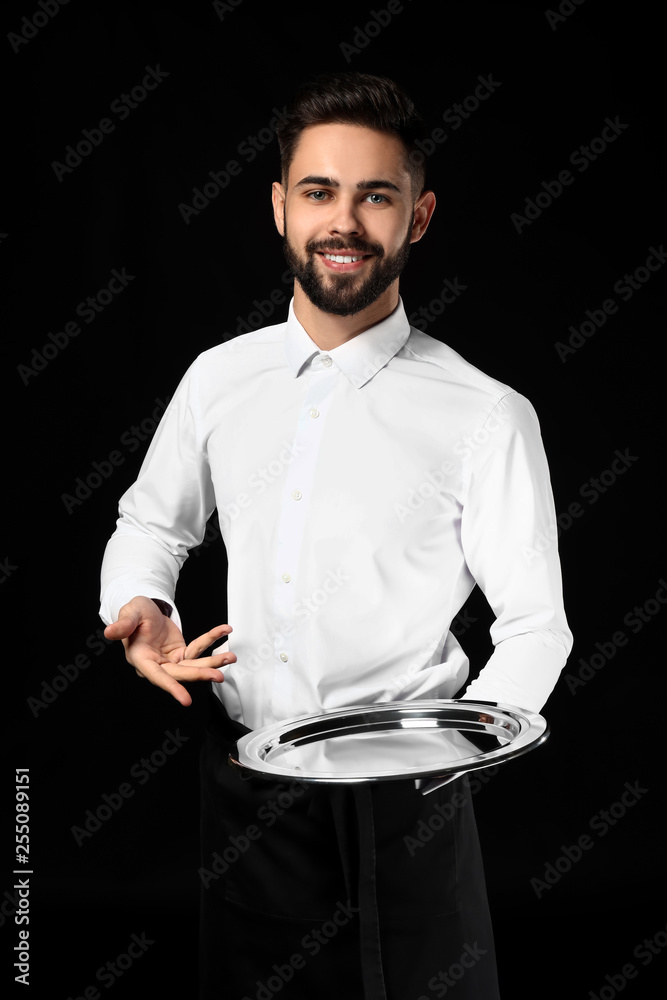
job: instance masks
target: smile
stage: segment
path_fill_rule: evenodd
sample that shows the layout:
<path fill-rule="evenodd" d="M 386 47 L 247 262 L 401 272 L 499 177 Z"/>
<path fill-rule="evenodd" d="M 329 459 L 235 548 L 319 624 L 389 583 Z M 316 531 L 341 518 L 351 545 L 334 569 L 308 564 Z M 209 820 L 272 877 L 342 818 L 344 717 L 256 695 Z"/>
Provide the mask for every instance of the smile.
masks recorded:
<path fill-rule="evenodd" d="M 317 254 L 323 262 L 323 265 L 327 270 L 342 273 L 355 272 L 365 267 L 367 261 L 373 258 L 372 254 L 337 253 L 333 252 L 323 252 L 319 251 Z"/>
<path fill-rule="evenodd" d="M 345 255 L 345 256 L 340 255 L 336 255 L 328 253 L 324 253 L 323 255 L 326 259 L 340 263 L 344 263 L 348 264 L 363 259 L 364 255 L 352 256 Z"/>

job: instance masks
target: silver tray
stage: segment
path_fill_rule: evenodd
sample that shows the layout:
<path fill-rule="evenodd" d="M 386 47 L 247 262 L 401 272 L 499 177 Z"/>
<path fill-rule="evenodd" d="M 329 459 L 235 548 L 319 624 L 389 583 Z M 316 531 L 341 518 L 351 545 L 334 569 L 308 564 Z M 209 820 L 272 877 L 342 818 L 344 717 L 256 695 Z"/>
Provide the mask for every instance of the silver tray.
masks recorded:
<path fill-rule="evenodd" d="M 430 791 L 467 771 L 484 768 L 508 760 L 537 747 L 547 739 L 549 731 L 546 721 L 541 715 L 508 705 L 491 702 L 456 700 L 422 700 L 349 707 L 281 722 L 247 734 L 238 740 L 235 751 L 229 755 L 229 762 L 246 776 L 309 782 L 352 783 L 407 779 L 441 779 L 421 786 L 422 791 Z"/>

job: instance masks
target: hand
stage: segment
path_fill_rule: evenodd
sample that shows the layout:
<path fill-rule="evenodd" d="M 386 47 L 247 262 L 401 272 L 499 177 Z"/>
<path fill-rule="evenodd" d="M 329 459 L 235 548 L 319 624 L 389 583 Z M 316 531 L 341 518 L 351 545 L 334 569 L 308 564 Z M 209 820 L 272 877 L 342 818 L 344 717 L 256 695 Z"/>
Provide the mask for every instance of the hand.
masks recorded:
<path fill-rule="evenodd" d="M 104 633 L 107 638 L 122 641 L 125 648 L 127 661 L 134 666 L 136 673 L 169 693 L 186 708 L 192 703 L 191 696 L 179 681 L 223 681 L 224 677 L 219 668 L 223 665 L 237 661 L 235 654 L 228 652 L 197 659 L 211 644 L 233 630 L 228 624 L 217 626 L 187 644 L 181 632 L 172 620 L 164 615 L 151 599 L 142 596 L 134 598 L 120 609 L 118 620 L 107 627 Z"/>

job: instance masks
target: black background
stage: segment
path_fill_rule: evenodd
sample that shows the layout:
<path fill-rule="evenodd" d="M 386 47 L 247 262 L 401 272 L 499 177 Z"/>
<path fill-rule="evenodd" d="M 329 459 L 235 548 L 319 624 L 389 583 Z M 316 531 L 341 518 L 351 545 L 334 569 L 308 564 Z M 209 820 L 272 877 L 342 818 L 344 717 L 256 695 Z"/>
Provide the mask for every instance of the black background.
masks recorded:
<path fill-rule="evenodd" d="M 96 971 L 125 951 L 134 933 L 154 942 L 112 986 L 114 996 L 194 997 L 197 930 L 197 760 L 206 691 L 198 688 L 188 711 L 137 678 L 117 648 L 98 641 L 98 571 L 120 495 L 134 480 L 158 411 L 195 355 L 228 337 L 276 289 L 289 294 L 268 196 L 279 169 L 275 138 L 252 161 L 238 146 L 262 132 L 304 77 L 327 69 L 358 69 L 392 76 L 407 88 L 433 127 L 448 134 L 427 159 L 439 205 L 426 238 L 415 248 L 401 287 L 409 315 L 438 297 L 446 277 L 466 288 L 426 329 L 484 370 L 529 396 L 540 415 L 559 515 L 580 504 L 560 537 L 566 604 L 576 644 L 563 677 L 545 709 L 553 733 L 545 747 L 503 769 L 475 796 L 505 997 L 654 997 L 667 957 L 632 954 L 644 939 L 667 943 L 660 817 L 665 604 L 667 560 L 662 549 L 664 266 L 625 301 L 613 286 L 667 240 L 658 17 L 641 5 L 563 4 L 558 21 L 539 4 L 404 2 L 380 31 L 359 32 L 383 6 L 234 3 L 84 3 L 72 0 L 37 30 L 21 20 L 43 10 L 35 2 L 3 5 L 3 32 L 35 36 L 4 44 L 6 178 L 0 253 L 6 285 L 5 490 L 9 503 L 1 559 L 10 698 L 9 758 L 3 773 L 3 796 L 13 800 L 13 767 L 31 768 L 31 991 L 16 986 L 17 995 L 75 999 L 93 985 L 106 995 Z M 211 542 L 188 560 L 181 579 L 178 602 L 190 637 L 225 619 L 224 551 L 211 530 Z M 77 318 L 76 305 L 107 286 L 114 268 L 135 276 L 118 296 L 57 351 L 49 337 Z M 9 952 L 18 939 L 12 916 L 13 829 L 3 845 L 0 934 Z M 243 169 L 187 224 L 179 208 L 233 158 Z M 79 847 L 72 831 L 125 781 L 135 793 Z M 477 671 L 487 655 L 488 609 L 474 594 L 464 641 Z M 574 179 L 530 224 L 516 226 L 511 218 L 568 167 Z M 116 128 L 59 179 L 53 165 L 107 116 Z M 568 161 L 572 152 L 601 135 L 607 117 L 627 126 L 582 173 Z M 130 770 L 176 730 L 188 740 L 142 785 Z M 157 65 L 168 76 L 123 120 L 109 108 Z M 555 348 L 611 297 L 619 310 L 563 359 Z M 456 130 L 442 116 L 491 74 L 496 89 Z M 639 799 L 601 835 L 596 815 L 620 801 L 627 783 L 640 786 Z M 567 872 L 563 850 L 586 835 L 591 846 Z M 553 885 L 535 883 L 558 858 L 562 874 Z M 617 451 L 630 456 L 619 476 L 609 473 Z M 109 473 L 81 489 L 97 463 Z M 10 959 L 2 965 L 3 986 L 14 978 Z"/>

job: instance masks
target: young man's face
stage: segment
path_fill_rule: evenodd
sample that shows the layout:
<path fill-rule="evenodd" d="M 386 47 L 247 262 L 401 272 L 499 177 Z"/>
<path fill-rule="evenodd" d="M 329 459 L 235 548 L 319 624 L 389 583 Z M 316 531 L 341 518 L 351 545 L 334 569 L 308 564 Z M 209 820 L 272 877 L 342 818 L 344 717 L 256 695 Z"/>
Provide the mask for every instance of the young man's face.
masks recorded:
<path fill-rule="evenodd" d="M 273 185 L 274 216 L 279 231 L 284 238 L 285 255 L 301 288 L 314 305 L 326 313 L 347 316 L 362 311 L 384 295 L 395 298 L 398 278 L 408 258 L 410 244 L 421 238 L 433 211 L 434 197 L 429 191 L 414 200 L 404 147 L 396 137 L 358 126 L 334 123 L 309 127 L 301 135 L 289 171 L 287 191 L 278 182 Z"/>

